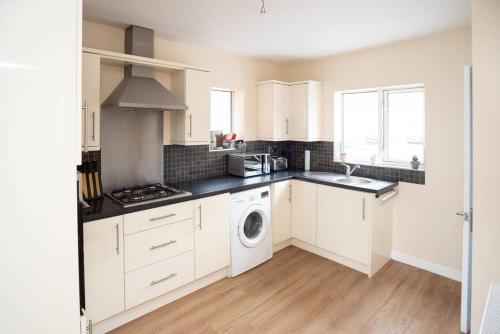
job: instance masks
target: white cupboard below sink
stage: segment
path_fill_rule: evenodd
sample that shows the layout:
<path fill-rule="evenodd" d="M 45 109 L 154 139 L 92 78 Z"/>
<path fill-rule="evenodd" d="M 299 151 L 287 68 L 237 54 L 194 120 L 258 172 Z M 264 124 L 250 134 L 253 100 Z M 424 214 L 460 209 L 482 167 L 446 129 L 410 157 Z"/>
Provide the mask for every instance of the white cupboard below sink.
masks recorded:
<path fill-rule="evenodd" d="M 371 276 L 383 266 L 390 258 L 392 247 L 392 200 L 383 202 L 373 194 L 369 193 L 328 186 L 318 185 L 317 216 L 317 246 L 336 255 L 338 261 L 346 265 L 361 269 Z"/>

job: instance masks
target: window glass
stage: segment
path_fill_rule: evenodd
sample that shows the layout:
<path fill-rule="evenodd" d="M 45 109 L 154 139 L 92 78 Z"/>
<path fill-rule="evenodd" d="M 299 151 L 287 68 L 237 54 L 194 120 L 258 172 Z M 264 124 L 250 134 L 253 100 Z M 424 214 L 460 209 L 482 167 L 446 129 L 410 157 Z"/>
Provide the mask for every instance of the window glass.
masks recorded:
<path fill-rule="evenodd" d="M 224 134 L 231 133 L 232 131 L 232 101 L 233 99 L 231 91 L 215 90 L 211 90 L 211 131 L 220 131 Z"/>
<path fill-rule="evenodd" d="M 409 161 L 413 155 L 417 155 L 422 163 L 423 162 L 424 152 L 424 96 L 423 91 L 391 91 L 386 93 L 387 133 L 387 147 L 386 154 L 387 161 Z"/>
<path fill-rule="evenodd" d="M 378 92 L 364 92 L 362 93 L 352 93 L 344 94 L 343 98 L 344 112 L 343 116 L 344 124 L 344 140 L 343 151 L 347 152 L 350 160 L 368 161 L 372 155 L 378 154 L 378 144 L 379 140 L 378 131 Z"/>
<path fill-rule="evenodd" d="M 336 144 L 340 143 L 336 148 L 335 159 L 344 159 L 348 162 L 395 165 L 410 165 L 413 156 L 416 155 L 422 164 L 424 160 L 425 130 L 425 97 L 423 87 L 414 86 L 409 88 L 386 88 L 374 89 L 356 92 L 339 92 L 335 94 L 339 102 L 336 102 L 335 113 L 336 130 L 341 135 L 335 136 Z"/>

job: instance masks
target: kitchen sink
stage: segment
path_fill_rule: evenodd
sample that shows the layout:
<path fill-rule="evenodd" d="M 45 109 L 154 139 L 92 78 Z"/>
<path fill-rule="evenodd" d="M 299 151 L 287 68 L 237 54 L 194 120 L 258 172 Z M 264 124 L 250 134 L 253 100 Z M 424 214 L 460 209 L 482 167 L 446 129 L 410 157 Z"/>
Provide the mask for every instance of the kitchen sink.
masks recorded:
<path fill-rule="evenodd" d="M 336 179 L 335 180 L 334 182 L 345 184 L 358 185 L 363 185 L 372 184 L 376 182 L 375 180 L 370 179 L 361 177 L 351 176 L 349 177 L 344 177 Z"/>

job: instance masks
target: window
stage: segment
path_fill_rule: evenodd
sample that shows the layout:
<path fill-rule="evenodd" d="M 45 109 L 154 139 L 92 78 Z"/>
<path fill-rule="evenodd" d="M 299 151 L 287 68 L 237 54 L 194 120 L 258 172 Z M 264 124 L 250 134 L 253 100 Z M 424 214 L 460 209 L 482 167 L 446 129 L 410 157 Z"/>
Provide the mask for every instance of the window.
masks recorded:
<path fill-rule="evenodd" d="M 219 131 L 225 134 L 233 132 L 233 120 L 232 122 L 233 114 L 233 92 L 229 90 L 215 89 L 211 89 L 211 123 L 210 125 L 211 131 Z"/>
<path fill-rule="evenodd" d="M 335 138 L 336 146 L 335 159 L 340 161 L 340 153 L 346 153 L 345 159 L 349 162 L 368 163 L 372 164 L 408 166 L 413 155 L 417 155 L 420 161 L 424 163 L 424 135 L 425 111 L 424 88 L 419 86 L 401 88 L 387 88 L 359 91 L 338 92 L 334 95 L 336 99 L 335 118 Z"/>

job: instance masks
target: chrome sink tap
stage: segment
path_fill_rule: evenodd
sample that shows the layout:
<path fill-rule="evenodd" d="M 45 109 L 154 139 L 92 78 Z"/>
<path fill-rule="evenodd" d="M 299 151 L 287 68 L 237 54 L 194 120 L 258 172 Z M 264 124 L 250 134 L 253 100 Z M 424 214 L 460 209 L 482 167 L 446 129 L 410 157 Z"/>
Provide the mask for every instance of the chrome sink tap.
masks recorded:
<path fill-rule="evenodd" d="M 356 169 L 360 168 L 360 165 L 355 165 L 351 170 L 351 166 L 347 164 L 341 163 L 341 165 L 345 166 L 346 170 L 345 175 L 346 177 L 350 177 Z"/>

